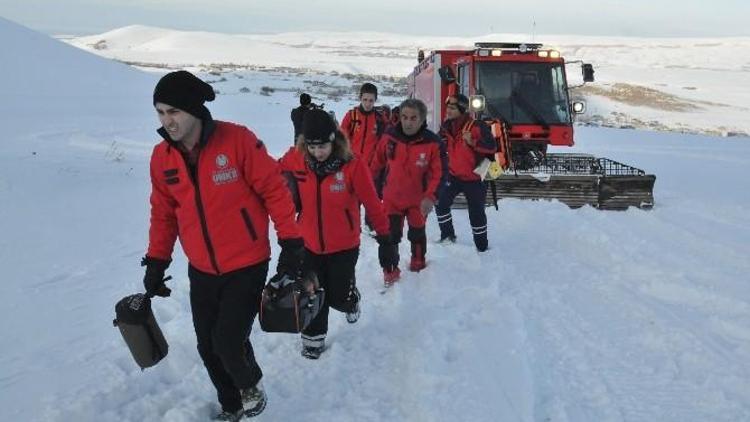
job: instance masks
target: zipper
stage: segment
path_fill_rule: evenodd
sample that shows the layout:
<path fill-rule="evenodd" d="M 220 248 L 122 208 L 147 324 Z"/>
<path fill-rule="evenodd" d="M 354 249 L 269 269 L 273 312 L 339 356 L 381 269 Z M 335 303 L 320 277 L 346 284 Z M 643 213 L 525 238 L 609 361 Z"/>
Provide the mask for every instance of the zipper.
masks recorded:
<path fill-rule="evenodd" d="M 350 214 L 349 209 L 345 208 L 344 210 L 349 226 L 352 231 L 354 230 L 354 226 L 352 218 Z"/>
<path fill-rule="evenodd" d="M 189 164 L 186 158 L 183 154 L 179 154 L 183 157 L 183 160 L 188 168 L 188 171 L 195 190 L 195 199 L 202 230 L 202 233 L 213 269 L 215 270 L 217 274 L 221 274 L 216 258 L 214 249 L 210 239 L 204 209 L 200 192 L 198 171 L 201 158 L 203 154 L 199 151 L 195 172 L 190 171 Z"/>
<path fill-rule="evenodd" d="M 323 234 L 322 206 L 322 197 L 321 186 L 324 178 L 319 175 L 316 175 L 317 181 L 317 193 L 316 197 L 317 201 L 318 228 L 319 241 L 321 247 L 321 251 L 325 251 L 325 244 Z"/>
<path fill-rule="evenodd" d="M 246 208 L 241 208 L 241 212 L 244 222 L 249 233 L 253 241 L 257 241 L 258 238 L 251 219 L 249 213 Z"/>
<path fill-rule="evenodd" d="M 364 115 L 364 130 L 361 145 L 361 156 L 364 154 L 365 144 L 368 132 L 367 131 L 367 127 L 368 119 L 369 121 L 368 115 Z"/>

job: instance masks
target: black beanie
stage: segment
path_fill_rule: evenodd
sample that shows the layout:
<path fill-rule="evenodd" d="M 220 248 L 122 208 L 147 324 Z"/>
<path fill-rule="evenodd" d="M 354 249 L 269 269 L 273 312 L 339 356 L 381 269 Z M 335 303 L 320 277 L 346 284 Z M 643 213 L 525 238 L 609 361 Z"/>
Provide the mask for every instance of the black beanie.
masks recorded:
<path fill-rule="evenodd" d="M 154 89 L 153 100 L 154 105 L 158 102 L 166 104 L 184 111 L 200 119 L 210 116 L 209 112 L 203 104 L 207 101 L 213 101 L 215 98 L 215 94 L 211 86 L 187 71 L 182 70 L 173 72 L 167 74 L 161 78 Z"/>
<path fill-rule="evenodd" d="M 306 144 L 318 145 L 334 141 L 337 128 L 332 118 L 326 111 L 319 109 L 313 109 L 304 114 L 303 127 L 302 131 L 304 135 Z"/>
<path fill-rule="evenodd" d="M 455 98 L 457 102 L 456 105 L 458 109 L 462 114 L 466 112 L 469 107 L 469 100 L 465 95 L 461 94 L 457 94 L 449 97 L 450 98 Z"/>
<path fill-rule="evenodd" d="M 311 97 L 309 94 L 305 93 L 304 93 L 300 95 L 300 105 L 304 106 L 307 105 L 311 104 Z"/>

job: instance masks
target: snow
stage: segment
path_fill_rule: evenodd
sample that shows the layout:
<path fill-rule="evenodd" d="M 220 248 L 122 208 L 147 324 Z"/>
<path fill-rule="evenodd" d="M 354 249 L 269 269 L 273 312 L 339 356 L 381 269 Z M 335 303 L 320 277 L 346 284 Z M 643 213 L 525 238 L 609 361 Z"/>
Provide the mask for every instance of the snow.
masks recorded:
<path fill-rule="evenodd" d="M 262 333 L 256 323 L 252 336 L 270 403 L 258 420 L 369 421 L 389 420 L 440 421 L 750 421 L 750 291 L 747 287 L 750 245 L 749 144 L 748 139 L 580 127 L 574 151 L 608 157 L 656 173 L 655 209 L 603 212 L 588 207 L 572 210 L 557 202 L 502 201 L 499 212 L 488 210 L 490 249 L 485 255 L 474 252 L 466 212 L 454 211 L 458 244 L 428 246 L 428 268 L 417 274 L 404 271 L 403 280 L 382 295 L 375 241 L 363 236 L 357 275 L 364 302 L 360 322 L 350 326 L 340 313 L 331 312 L 328 349 L 318 362 L 301 358 L 298 336 Z M 65 421 L 203 421 L 217 408 L 214 391 L 197 354 L 188 301 L 187 262 L 178 247 L 170 270 L 172 297 L 153 300 L 156 316 L 169 342 L 169 356 L 156 367 L 140 372 L 111 321 L 117 300 L 142 289 L 139 262 L 146 246 L 149 205 L 148 161 L 158 123 L 149 98 L 158 75 L 142 72 L 83 52 L 0 19 L 3 138 L 0 147 L 0 266 L 5 269 L 0 291 L 0 420 Z M 222 83 L 216 102 L 207 104 L 216 117 L 249 125 L 278 157 L 291 143 L 290 109 L 297 104 L 297 91 L 313 81 L 338 82 L 336 76 L 244 71 Z M 326 103 L 340 114 L 354 104 L 348 99 Z M 429 239 L 439 236 L 433 216 L 427 226 Z M 270 97 L 257 94 L 262 86 L 279 87 Z M 401 244 L 402 257 L 408 257 L 408 244 Z"/>
<path fill-rule="evenodd" d="M 180 31 L 135 25 L 102 34 L 69 39 L 71 44 L 109 58 L 151 66 L 192 67 L 196 68 L 227 64 L 257 68 L 290 68 L 321 73 L 360 73 L 404 77 L 413 69 L 418 49 L 470 48 L 478 41 L 542 42 L 546 47 L 559 49 L 566 60 L 583 60 L 595 66 L 597 83 L 592 86 L 604 89 L 606 93 L 583 91 L 579 95 L 590 103 L 584 120 L 605 121 L 605 125 L 628 126 L 724 135 L 733 133 L 750 135 L 750 120 L 746 118 L 750 105 L 750 37 L 694 38 L 648 38 L 558 35 L 538 35 L 499 33 L 468 38 L 423 36 L 370 32 L 302 32 L 271 34 L 228 34 Z M 653 89 L 658 96 L 671 95 L 692 106 L 685 111 L 610 100 L 607 94 L 616 83 L 627 84 L 637 90 L 642 87 Z M 566 66 L 571 83 L 581 82 L 581 71 L 573 64 Z M 92 48 L 99 43 L 100 49 Z"/>

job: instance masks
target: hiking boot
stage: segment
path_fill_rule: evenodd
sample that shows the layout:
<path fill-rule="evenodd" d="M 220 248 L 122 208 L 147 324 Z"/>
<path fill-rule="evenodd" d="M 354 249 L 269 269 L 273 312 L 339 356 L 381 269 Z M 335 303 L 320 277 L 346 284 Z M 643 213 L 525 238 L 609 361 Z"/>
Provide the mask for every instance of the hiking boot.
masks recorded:
<path fill-rule="evenodd" d="M 301 355 L 306 358 L 314 360 L 318 359 L 323 352 L 324 350 L 324 346 L 315 347 L 311 346 L 303 346 L 303 348 L 301 352 Z"/>
<path fill-rule="evenodd" d="M 412 256 L 409 267 L 409 270 L 413 272 L 418 272 L 425 268 L 426 268 L 426 263 L 424 257 Z"/>
<path fill-rule="evenodd" d="M 241 414 L 245 417 L 252 417 L 261 413 L 266 407 L 267 398 L 264 390 L 259 380 L 256 386 L 241 390 L 241 396 L 244 408 L 244 412 Z"/>
<path fill-rule="evenodd" d="M 351 294 L 356 297 L 356 301 L 354 307 L 354 308 L 351 312 L 347 312 L 345 316 L 348 323 L 352 324 L 357 322 L 360 316 L 361 311 L 360 308 L 360 302 L 361 296 L 357 288 L 355 286 Z"/>
<path fill-rule="evenodd" d="M 384 277 L 384 283 L 386 287 L 390 286 L 394 283 L 399 280 L 400 276 L 400 271 L 398 267 L 394 267 L 391 271 L 385 268 L 383 269 Z"/>
<path fill-rule="evenodd" d="M 227 421 L 234 422 L 238 421 L 242 418 L 243 414 L 243 408 L 234 412 L 224 411 L 214 416 L 211 420 L 216 421 Z"/>
<path fill-rule="evenodd" d="M 450 236 L 452 235 L 444 236 L 441 235 L 441 236 L 437 243 L 442 244 L 455 244 L 456 242 L 456 236 Z"/>

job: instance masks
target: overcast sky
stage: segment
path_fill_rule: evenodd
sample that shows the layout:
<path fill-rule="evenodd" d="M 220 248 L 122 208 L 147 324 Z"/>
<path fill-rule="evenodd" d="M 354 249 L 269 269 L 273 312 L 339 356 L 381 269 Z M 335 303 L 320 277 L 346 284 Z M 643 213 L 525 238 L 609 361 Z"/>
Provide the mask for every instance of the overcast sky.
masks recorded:
<path fill-rule="evenodd" d="M 313 0 L 301 1 L 279 0 L 129 0 L 0 0 L 0 16 L 49 34 L 94 34 L 132 24 L 140 24 L 178 29 L 234 33 L 259 33 L 318 30 L 332 31 L 371 30 L 412 34 L 469 36 L 497 32 L 604 35 L 623 36 L 750 36 L 750 0 L 604 0 L 594 1 L 572 0 L 561 1 L 539 0 L 523 0 L 515 2 L 499 0 L 481 0 L 444 2 L 436 0 Z"/>

